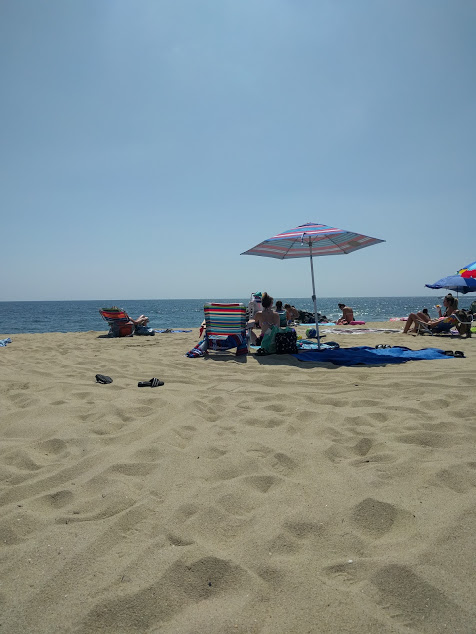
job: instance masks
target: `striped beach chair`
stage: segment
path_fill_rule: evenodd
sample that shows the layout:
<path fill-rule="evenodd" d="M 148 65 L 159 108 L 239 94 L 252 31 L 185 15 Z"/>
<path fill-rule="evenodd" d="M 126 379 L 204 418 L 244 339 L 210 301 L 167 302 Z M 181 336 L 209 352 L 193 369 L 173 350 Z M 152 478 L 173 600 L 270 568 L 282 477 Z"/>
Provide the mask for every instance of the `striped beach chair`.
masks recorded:
<path fill-rule="evenodd" d="M 248 353 L 248 347 L 246 327 L 247 320 L 246 315 L 246 307 L 240 303 L 206 303 L 204 306 L 204 311 L 206 327 L 205 332 L 205 341 L 209 352 L 211 350 L 220 351 L 232 349 L 236 347 L 236 356 L 244 355 Z"/>
<path fill-rule="evenodd" d="M 135 327 L 129 316 L 123 309 L 113 306 L 114 307 L 100 309 L 99 312 L 103 318 L 109 325 L 109 336 L 114 337 L 119 337 L 130 336 L 134 334 Z"/>

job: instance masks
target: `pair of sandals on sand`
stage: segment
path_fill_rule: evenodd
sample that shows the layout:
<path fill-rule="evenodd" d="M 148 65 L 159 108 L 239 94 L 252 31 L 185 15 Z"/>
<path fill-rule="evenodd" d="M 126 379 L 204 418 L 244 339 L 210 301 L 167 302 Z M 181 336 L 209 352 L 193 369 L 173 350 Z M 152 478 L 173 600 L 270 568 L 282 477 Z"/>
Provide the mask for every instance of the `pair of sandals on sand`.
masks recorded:
<path fill-rule="evenodd" d="M 453 351 L 449 350 L 445 350 L 447 351 L 443 351 L 446 356 L 449 356 L 459 358 L 465 358 L 465 356 L 463 352 L 458 350 Z"/>
<path fill-rule="evenodd" d="M 164 382 L 154 377 L 147 381 L 142 381 L 138 382 L 138 387 L 152 387 L 163 386 Z M 108 376 L 100 374 L 96 374 L 96 382 L 103 384 L 109 384 L 113 382 L 112 378 Z"/>

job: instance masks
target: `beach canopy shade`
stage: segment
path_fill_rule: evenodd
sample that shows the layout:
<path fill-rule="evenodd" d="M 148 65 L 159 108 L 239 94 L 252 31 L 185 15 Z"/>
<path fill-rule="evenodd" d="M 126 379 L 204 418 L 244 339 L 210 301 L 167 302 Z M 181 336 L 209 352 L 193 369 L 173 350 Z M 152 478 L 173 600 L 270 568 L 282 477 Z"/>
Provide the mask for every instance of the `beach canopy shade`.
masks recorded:
<path fill-rule="evenodd" d="M 240 255 L 253 255 L 281 259 L 310 257 L 314 312 L 318 346 L 320 349 L 320 342 L 315 287 L 313 256 L 321 256 L 347 254 L 357 250 L 383 242 L 383 240 L 345 230 L 316 223 L 308 223 L 276 235 L 263 241 L 254 247 L 246 251 Z"/>
<path fill-rule="evenodd" d="M 460 275 L 453 275 L 442 278 L 433 284 L 426 284 L 425 286 L 432 289 L 442 289 L 442 288 L 464 294 L 471 292 L 476 292 L 476 279 L 472 277 L 464 277 Z"/>

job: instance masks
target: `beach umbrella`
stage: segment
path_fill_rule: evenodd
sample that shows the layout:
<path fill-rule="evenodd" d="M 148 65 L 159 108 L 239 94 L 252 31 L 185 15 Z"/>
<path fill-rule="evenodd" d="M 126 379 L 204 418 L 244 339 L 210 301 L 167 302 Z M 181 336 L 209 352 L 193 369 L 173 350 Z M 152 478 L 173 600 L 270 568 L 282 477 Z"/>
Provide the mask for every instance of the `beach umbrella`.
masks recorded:
<path fill-rule="evenodd" d="M 316 223 L 308 223 L 268 238 L 254 247 L 242 253 L 241 255 L 252 255 L 282 259 L 309 257 L 311 270 L 314 312 L 317 338 L 319 349 L 320 344 L 313 261 L 313 256 L 321 256 L 347 254 L 352 252 L 385 241 L 353 232 Z"/>
<path fill-rule="evenodd" d="M 476 279 L 476 261 L 469 264 L 458 271 L 457 274 L 463 277 L 464 278 L 471 278 Z"/>
<path fill-rule="evenodd" d="M 425 286 L 432 289 L 442 289 L 442 288 L 464 294 L 471 292 L 476 292 L 476 279 L 472 277 L 464 277 L 460 275 L 453 275 L 442 278 L 433 284 L 426 284 Z"/>

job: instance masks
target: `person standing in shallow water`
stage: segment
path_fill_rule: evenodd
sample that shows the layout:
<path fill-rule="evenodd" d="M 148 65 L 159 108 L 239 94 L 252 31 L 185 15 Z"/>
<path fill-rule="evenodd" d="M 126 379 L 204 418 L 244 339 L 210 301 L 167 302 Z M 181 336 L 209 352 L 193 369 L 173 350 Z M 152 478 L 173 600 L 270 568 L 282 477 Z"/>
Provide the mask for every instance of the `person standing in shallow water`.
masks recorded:
<path fill-rule="evenodd" d="M 337 320 L 336 324 L 339 325 L 343 325 L 350 324 L 353 320 L 354 322 L 354 316 L 352 308 L 351 308 L 347 306 L 343 303 L 339 303 L 338 306 L 341 311 L 342 309 L 342 317 Z"/>

